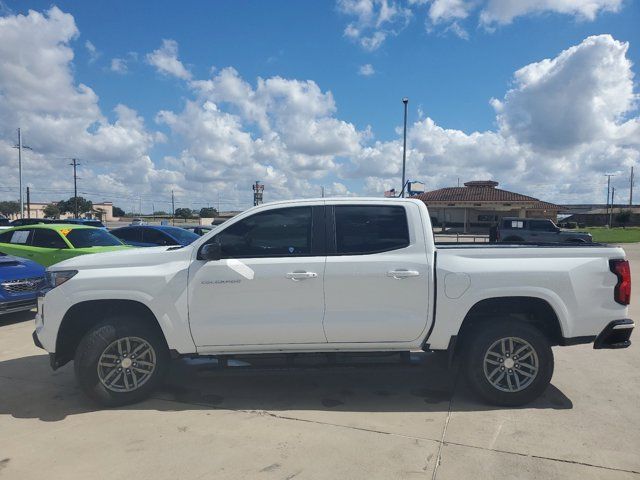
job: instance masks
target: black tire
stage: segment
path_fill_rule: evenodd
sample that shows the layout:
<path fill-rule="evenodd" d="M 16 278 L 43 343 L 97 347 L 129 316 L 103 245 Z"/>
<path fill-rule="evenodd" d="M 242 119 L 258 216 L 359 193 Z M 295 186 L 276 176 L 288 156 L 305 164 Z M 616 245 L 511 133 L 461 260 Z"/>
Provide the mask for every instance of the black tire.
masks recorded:
<path fill-rule="evenodd" d="M 531 325 L 514 319 L 514 320 L 501 320 L 495 323 L 484 323 L 469 333 L 470 337 L 466 343 L 469 347 L 464 362 L 467 379 L 475 392 L 488 403 L 501 406 L 518 406 L 526 404 L 538 398 L 546 389 L 550 382 L 554 368 L 554 359 L 549 340 L 538 329 Z M 503 391 L 492 384 L 485 373 L 485 356 L 494 343 L 506 337 L 513 337 L 524 340 L 531 346 L 537 356 L 538 371 L 531 383 L 519 391 Z M 498 372 L 497 377 L 503 373 Z M 505 370 L 504 366 L 500 369 Z"/>
<path fill-rule="evenodd" d="M 144 323 L 134 316 L 121 315 L 107 319 L 89 330 L 80 342 L 76 350 L 74 362 L 74 367 L 76 379 L 83 392 L 92 400 L 104 406 L 111 407 L 135 403 L 147 398 L 157 386 L 161 384 L 168 370 L 170 362 L 170 354 L 165 340 L 159 329 Z M 114 391 L 106 386 L 98 376 L 98 363 L 104 351 L 116 341 L 126 337 L 135 337 L 143 340 L 151 346 L 155 354 L 155 367 L 153 371 L 141 386 L 131 391 Z"/>

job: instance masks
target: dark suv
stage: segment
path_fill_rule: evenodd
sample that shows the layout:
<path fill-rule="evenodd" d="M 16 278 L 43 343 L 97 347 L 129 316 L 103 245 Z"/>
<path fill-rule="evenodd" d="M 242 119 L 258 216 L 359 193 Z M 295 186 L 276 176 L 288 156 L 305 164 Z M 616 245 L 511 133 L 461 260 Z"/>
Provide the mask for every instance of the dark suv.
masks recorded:
<path fill-rule="evenodd" d="M 592 237 L 590 233 L 562 230 L 549 219 L 532 219 L 511 217 L 507 217 L 502 219 L 498 227 L 497 236 L 497 241 L 507 243 L 563 243 L 567 242 L 576 243 L 592 243 Z"/>

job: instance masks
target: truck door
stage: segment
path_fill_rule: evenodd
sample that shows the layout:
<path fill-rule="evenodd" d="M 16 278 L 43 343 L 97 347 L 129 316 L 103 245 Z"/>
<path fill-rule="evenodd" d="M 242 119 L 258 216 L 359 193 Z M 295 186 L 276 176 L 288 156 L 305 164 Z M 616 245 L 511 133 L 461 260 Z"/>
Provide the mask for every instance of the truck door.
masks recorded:
<path fill-rule="evenodd" d="M 194 260 L 189 271 L 189 316 L 192 335 L 197 346 L 257 345 L 309 343 L 326 343 L 322 322 L 324 311 L 324 298 L 323 285 L 325 261 L 324 205 L 280 207 L 264 210 L 230 224 L 206 243 L 219 242 L 222 258 L 218 260 Z"/>
<path fill-rule="evenodd" d="M 328 235 L 328 253 L 325 274 L 325 311 L 324 326 L 327 339 L 330 343 L 393 342 L 403 342 L 417 339 L 427 326 L 430 289 L 429 284 L 430 273 L 419 209 L 417 205 L 359 205 L 328 205 L 328 221 L 332 228 Z"/>

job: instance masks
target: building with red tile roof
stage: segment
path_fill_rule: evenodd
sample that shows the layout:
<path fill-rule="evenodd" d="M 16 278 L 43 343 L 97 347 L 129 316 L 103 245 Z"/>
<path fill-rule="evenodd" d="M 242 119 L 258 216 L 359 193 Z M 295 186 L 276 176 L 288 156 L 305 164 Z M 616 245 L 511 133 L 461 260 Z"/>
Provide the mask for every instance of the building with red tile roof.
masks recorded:
<path fill-rule="evenodd" d="M 429 208 L 434 226 L 459 229 L 465 232 L 472 230 L 486 230 L 504 217 L 539 218 L 546 218 L 556 221 L 560 206 L 529 196 L 497 188 L 500 183 L 490 180 L 465 182 L 463 187 L 448 187 L 423 193 L 412 197 L 423 201 Z"/>

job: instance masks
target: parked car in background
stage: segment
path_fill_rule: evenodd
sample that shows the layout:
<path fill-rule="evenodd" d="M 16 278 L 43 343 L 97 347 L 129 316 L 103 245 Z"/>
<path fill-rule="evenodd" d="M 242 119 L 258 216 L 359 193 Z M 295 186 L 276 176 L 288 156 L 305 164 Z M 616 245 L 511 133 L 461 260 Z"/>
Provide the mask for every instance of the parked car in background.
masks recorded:
<path fill-rule="evenodd" d="M 37 307 L 37 293 L 44 287 L 45 277 L 45 269 L 40 265 L 32 261 L 0 253 L 0 315 L 31 309 Z"/>
<path fill-rule="evenodd" d="M 5 230 L 3 229 L 11 228 L 11 225 L 10 220 L 4 217 L 0 217 L 0 230 Z"/>
<path fill-rule="evenodd" d="M 42 218 L 22 218 L 11 221 L 11 227 L 16 227 L 29 225 L 46 224 L 52 224 L 56 222 L 55 220 Z"/>
<path fill-rule="evenodd" d="M 71 219 L 57 220 L 56 223 L 67 224 L 82 225 L 94 227 L 104 229 L 106 230 L 107 228 L 101 221 L 93 219 L 85 219 L 79 218 L 77 219 Z"/>
<path fill-rule="evenodd" d="M 134 226 L 147 225 L 147 222 L 146 222 L 139 218 L 133 218 L 130 224 L 130 226 Z"/>
<path fill-rule="evenodd" d="M 213 227 L 205 226 L 195 226 L 193 227 L 184 227 L 185 230 L 190 231 L 198 235 L 198 236 L 202 236 L 209 232 L 213 229 Z"/>
<path fill-rule="evenodd" d="M 585 232 L 567 231 L 561 229 L 549 219 L 535 219 L 511 217 L 504 217 L 498 227 L 497 234 L 497 241 L 507 243 L 592 243 L 592 238 L 591 234 Z"/>
<path fill-rule="evenodd" d="M 142 225 L 144 226 L 135 226 L 123 227 L 110 232 L 125 243 L 129 245 L 141 247 L 166 246 L 185 246 L 200 238 L 200 236 L 183 228 L 170 226 Z"/>
<path fill-rule="evenodd" d="M 44 266 L 49 266 L 64 260 L 80 255 L 127 249 L 131 248 L 103 229 L 79 225 L 63 224 L 38 224 L 8 229 L 0 233 L 0 252 L 32 260 Z"/>

